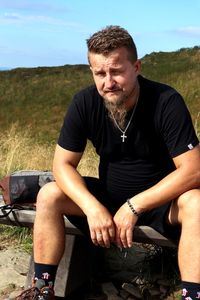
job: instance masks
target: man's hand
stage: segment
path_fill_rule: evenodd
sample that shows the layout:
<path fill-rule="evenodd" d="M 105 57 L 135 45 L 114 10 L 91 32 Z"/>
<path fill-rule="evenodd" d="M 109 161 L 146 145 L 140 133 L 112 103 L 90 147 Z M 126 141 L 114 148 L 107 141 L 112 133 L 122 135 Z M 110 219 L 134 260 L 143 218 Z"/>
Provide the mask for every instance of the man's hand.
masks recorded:
<path fill-rule="evenodd" d="M 138 219 L 138 217 L 132 213 L 126 202 L 125 204 L 122 205 L 116 213 L 114 217 L 114 222 L 116 227 L 116 231 L 115 240 L 116 242 L 119 247 L 125 247 L 123 248 L 131 247 L 133 243 L 133 230 L 136 223 Z"/>
<path fill-rule="evenodd" d="M 104 206 L 101 205 L 97 207 L 99 208 L 94 208 L 88 213 L 87 214 L 87 220 L 89 225 L 91 238 L 93 243 L 96 245 L 99 245 L 103 247 L 109 248 L 111 243 L 115 240 L 115 227 L 112 216 L 109 212 Z"/>

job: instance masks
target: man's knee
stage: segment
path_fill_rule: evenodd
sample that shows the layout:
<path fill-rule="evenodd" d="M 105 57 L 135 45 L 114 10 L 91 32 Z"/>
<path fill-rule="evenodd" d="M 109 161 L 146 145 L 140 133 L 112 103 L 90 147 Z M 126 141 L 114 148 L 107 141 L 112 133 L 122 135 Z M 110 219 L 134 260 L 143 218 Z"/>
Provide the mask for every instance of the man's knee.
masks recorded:
<path fill-rule="evenodd" d="M 182 219 L 187 217 L 188 218 L 193 218 L 196 216 L 200 216 L 200 190 L 198 189 L 194 189 L 189 191 L 188 191 L 183 194 L 178 198 L 177 202 L 178 208 L 181 218 Z"/>
<path fill-rule="evenodd" d="M 54 208 L 59 206 L 59 202 L 66 197 L 62 191 L 60 189 L 55 182 L 51 182 L 46 184 L 40 189 L 40 190 L 37 196 L 37 203 L 36 201 L 37 208 L 41 208 L 40 209 L 49 207 Z"/>

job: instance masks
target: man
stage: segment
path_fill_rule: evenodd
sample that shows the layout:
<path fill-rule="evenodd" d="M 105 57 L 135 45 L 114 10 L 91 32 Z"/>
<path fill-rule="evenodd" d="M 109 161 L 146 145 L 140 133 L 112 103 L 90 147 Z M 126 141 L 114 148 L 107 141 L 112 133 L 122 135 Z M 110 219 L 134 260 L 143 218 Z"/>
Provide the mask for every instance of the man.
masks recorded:
<path fill-rule="evenodd" d="M 145 79 L 140 75 L 141 63 L 137 56 L 137 51 L 132 38 L 126 30 L 117 26 L 109 26 L 94 34 L 87 40 L 89 65 L 94 79 L 95 85 L 85 89 L 75 96 L 67 112 L 57 145 L 53 165 L 53 170 L 56 181 L 45 185 L 39 192 L 37 203 L 37 211 L 34 230 L 35 285 L 42 280 L 47 290 L 46 297 L 41 289 L 42 299 L 53 299 L 53 287 L 57 266 L 62 256 L 64 249 L 64 235 L 63 213 L 86 234 L 87 230 L 95 246 L 109 247 L 111 243 L 116 243 L 120 247 L 131 247 L 134 241 L 133 230 L 136 224 L 143 224 L 151 226 L 167 237 L 177 237 L 181 232 L 178 253 L 178 259 L 183 287 L 183 299 L 199 299 L 200 283 L 200 191 L 200 149 L 198 138 L 195 133 L 189 113 L 180 94 L 172 88 L 166 85 Z M 87 139 L 91 140 L 100 157 L 99 172 L 99 179 L 83 178 L 76 170 L 85 148 Z"/>

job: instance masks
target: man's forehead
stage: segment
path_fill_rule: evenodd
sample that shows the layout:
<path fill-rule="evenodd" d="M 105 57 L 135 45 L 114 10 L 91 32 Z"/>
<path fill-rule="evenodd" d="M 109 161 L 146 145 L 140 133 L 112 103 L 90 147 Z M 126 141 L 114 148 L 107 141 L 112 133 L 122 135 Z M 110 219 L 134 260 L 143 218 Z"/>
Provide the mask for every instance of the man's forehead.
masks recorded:
<path fill-rule="evenodd" d="M 120 68 L 124 63 L 124 58 L 118 54 L 117 53 L 108 55 L 98 54 L 94 53 L 96 54 L 91 54 L 89 58 L 90 59 L 90 63 L 92 68 L 97 69 L 105 67 L 116 68 Z"/>

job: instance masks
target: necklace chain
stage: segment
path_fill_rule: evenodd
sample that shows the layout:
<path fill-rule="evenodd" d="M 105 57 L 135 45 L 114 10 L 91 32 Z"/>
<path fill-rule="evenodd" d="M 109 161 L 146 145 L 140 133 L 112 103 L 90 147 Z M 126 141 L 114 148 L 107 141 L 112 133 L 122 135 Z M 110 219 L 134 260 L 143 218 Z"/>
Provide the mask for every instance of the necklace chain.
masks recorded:
<path fill-rule="evenodd" d="M 113 112 L 111 112 L 112 116 L 113 119 L 116 126 L 122 134 L 120 137 L 122 138 L 122 142 L 125 142 L 125 140 L 127 137 L 126 132 L 128 129 L 130 125 L 134 115 L 137 105 L 139 97 L 139 96 L 138 94 L 137 100 L 133 109 L 131 116 L 127 125 L 125 129 L 123 130 L 121 129 L 116 120 L 113 114 Z"/>

